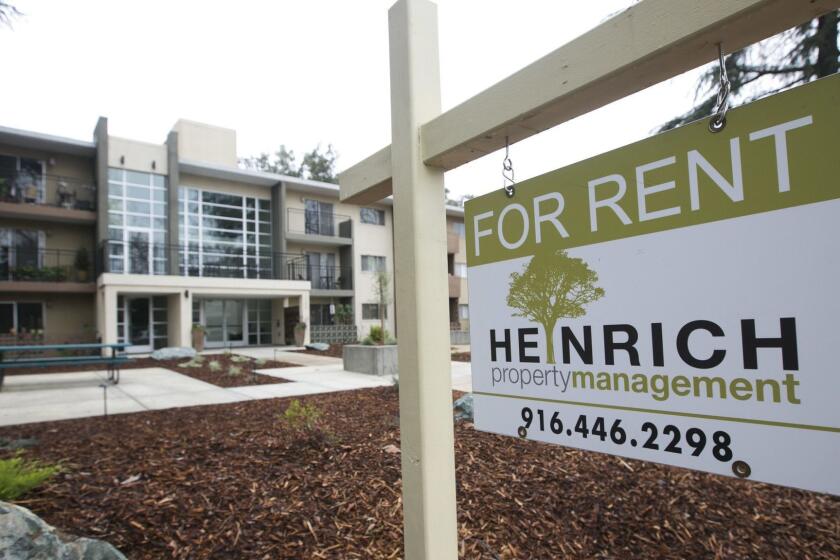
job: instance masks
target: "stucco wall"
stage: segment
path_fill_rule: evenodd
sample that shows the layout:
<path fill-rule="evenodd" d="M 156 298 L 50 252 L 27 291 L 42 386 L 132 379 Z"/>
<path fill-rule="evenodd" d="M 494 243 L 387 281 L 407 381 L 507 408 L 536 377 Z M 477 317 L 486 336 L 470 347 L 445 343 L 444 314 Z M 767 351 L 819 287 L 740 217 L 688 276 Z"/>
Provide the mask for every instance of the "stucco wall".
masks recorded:
<path fill-rule="evenodd" d="M 235 130 L 217 126 L 188 120 L 180 119 L 175 124 L 172 129 L 178 133 L 178 145 L 179 157 L 183 159 L 237 167 L 236 136 Z"/>
<path fill-rule="evenodd" d="M 30 220 L 4 219 L 0 220 L 0 228 L 17 229 L 41 231 L 45 232 L 45 249 L 57 249 L 71 251 L 75 251 L 83 247 L 88 249 L 91 260 L 93 256 L 95 232 L 92 226 L 86 225 L 77 225 L 49 222 L 37 222 Z"/>
<path fill-rule="evenodd" d="M 0 302 L 37 302 L 43 304 L 44 322 L 44 334 L 48 343 L 76 342 L 93 342 L 96 336 L 95 303 L 94 294 L 12 293 L 0 293 Z"/>
<path fill-rule="evenodd" d="M 56 191 L 59 177 L 67 179 L 70 187 L 79 186 L 92 189 L 95 185 L 94 178 L 94 163 L 92 158 L 62 154 L 54 154 L 49 152 L 18 147 L 6 144 L 0 144 L 0 154 L 4 155 L 31 158 L 45 162 L 45 172 L 48 176 L 46 183 L 46 203 L 55 204 L 57 200 Z M 80 199 L 95 201 L 95 196 L 91 193 L 79 194 Z"/>
<path fill-rule="evenodd" d="M 164 175 L 168 174 L 168 164 L 167 149 L 165 144 L 155 144 L 126 139 L 109 135 L 108 163 L 109 167 Z M 154 161 L 154 169 L 152 166 Z"/>

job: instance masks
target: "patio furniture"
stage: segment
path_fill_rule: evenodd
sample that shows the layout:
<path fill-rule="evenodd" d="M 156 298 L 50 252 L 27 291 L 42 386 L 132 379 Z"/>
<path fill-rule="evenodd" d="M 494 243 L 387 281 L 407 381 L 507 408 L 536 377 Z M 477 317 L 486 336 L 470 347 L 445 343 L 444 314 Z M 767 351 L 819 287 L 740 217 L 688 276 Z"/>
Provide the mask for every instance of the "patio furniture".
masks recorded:
<path fill-rule="evenodd" d="M 119 383 L 120 373 L 119 365 L 126 362 L 130 359 L 122 352 L 130 345 L 126 343 L 104 344 L 96 343 L 86 343 L 82 344 L 23 345 L 10 345 L 0 346 L 0 391 L 2 388 L 6 369 L 25 367 L 74 366 L 84 364 L 101 364 L 107 367 L 108 380 L 115 384 Z M 97 352 L 98 355 L 81 355 L 74 356 L 66 355 L 52 356 L 44 355 L 49 352 L 86 352 L 84 351 Z M 32 353 L 37 356 L 31 358 Z"/>

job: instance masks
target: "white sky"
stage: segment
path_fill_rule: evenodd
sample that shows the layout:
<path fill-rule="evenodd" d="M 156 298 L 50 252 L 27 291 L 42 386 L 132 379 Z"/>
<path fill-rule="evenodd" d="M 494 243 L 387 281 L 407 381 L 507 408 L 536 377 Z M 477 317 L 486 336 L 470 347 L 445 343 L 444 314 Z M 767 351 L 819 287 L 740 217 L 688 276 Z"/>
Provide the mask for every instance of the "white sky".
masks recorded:
<path fill-rule="evenodd" d="M 98 115 L 109 117 L 110 134 L 160 143 L 179 116 L 237 129 L 239 156 L 274 150 L 283 142 L 300 156 L 318 143 L 332 143 L 339 152 L 338 169 L 344 169 L 390 143 L 387 11 L 394 0 L 198 1 L 12 0 L 24 14 L 11 30 L 0 28 L 0 52 L 3 62 L 3 84 L 0 96 L 0 125 L 84 139 L 90 138 Z M 451 108 L 591 28 L 610 15 L 632 4 L 633 0 L 557 1 L 438 0 L 443 109 Z M 512 146 L 511 153 L 517 180 L 522 180 L 648 136 L 652 128 L 691 107 L 695 70 Z M 501 187 L 501 153 L 494 153 L 445 175 L 453 196 L 482 194 Z"/>

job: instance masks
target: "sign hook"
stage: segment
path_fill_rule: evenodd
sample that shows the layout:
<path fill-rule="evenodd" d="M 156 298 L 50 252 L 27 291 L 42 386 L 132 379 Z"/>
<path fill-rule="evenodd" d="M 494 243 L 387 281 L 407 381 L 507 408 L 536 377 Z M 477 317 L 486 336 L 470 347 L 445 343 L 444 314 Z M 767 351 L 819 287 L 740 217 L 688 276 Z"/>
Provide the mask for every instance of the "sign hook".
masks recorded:
<path fill-rule="evenodd" d="M 503 188 L 507 197 L 512 198 L 515 193 L 515 184 L 513 166 L 512 161 L 509 155 L 509 137 L 505 136 L 505 156 L 502 167 L 503 167 L 502 173 L 503 179 Z"/>
<path fill-rule="evenodd" d="M 714 133 L 720 132 L 726 126 L 726 113 L 729 107 L 729 98 L 731 90 L 731 86 L 725 66 L 725 59 L 722 48 L 722 43 L 718 43 L 719 81 L 719 88 L 714 113 L 709 122 L 709 130 Z"/>

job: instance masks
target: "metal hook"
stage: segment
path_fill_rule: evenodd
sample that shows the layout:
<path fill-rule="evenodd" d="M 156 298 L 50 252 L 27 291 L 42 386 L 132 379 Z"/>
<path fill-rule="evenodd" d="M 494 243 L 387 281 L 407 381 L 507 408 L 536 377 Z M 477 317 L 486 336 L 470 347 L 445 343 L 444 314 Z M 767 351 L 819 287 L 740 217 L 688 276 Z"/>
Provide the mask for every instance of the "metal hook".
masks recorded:
<path fill-rule="evenodd" d="M 503 161 L 503 169 L 502 173 L 503 179 L 503 188 L 507 197 L 512 198 L 515 193 L 515 184 L 513 166 L 512 161 L 509 155 L 509 137 L 506 135 L 505 152 L 505 157 Z"/>
<path fill-rule="evenodd" d="M 718 42 L 719 82 L 719 88 L 717 96 L 715 111 L 709 122 L 709 130 L 714 133 L 720 132 L 726 126 L 726 113 L 729 107 L 729 98 L 731 90 L 731 86 L 725 66 L 725 59 L 722 48 L 722 44 Z"/>

